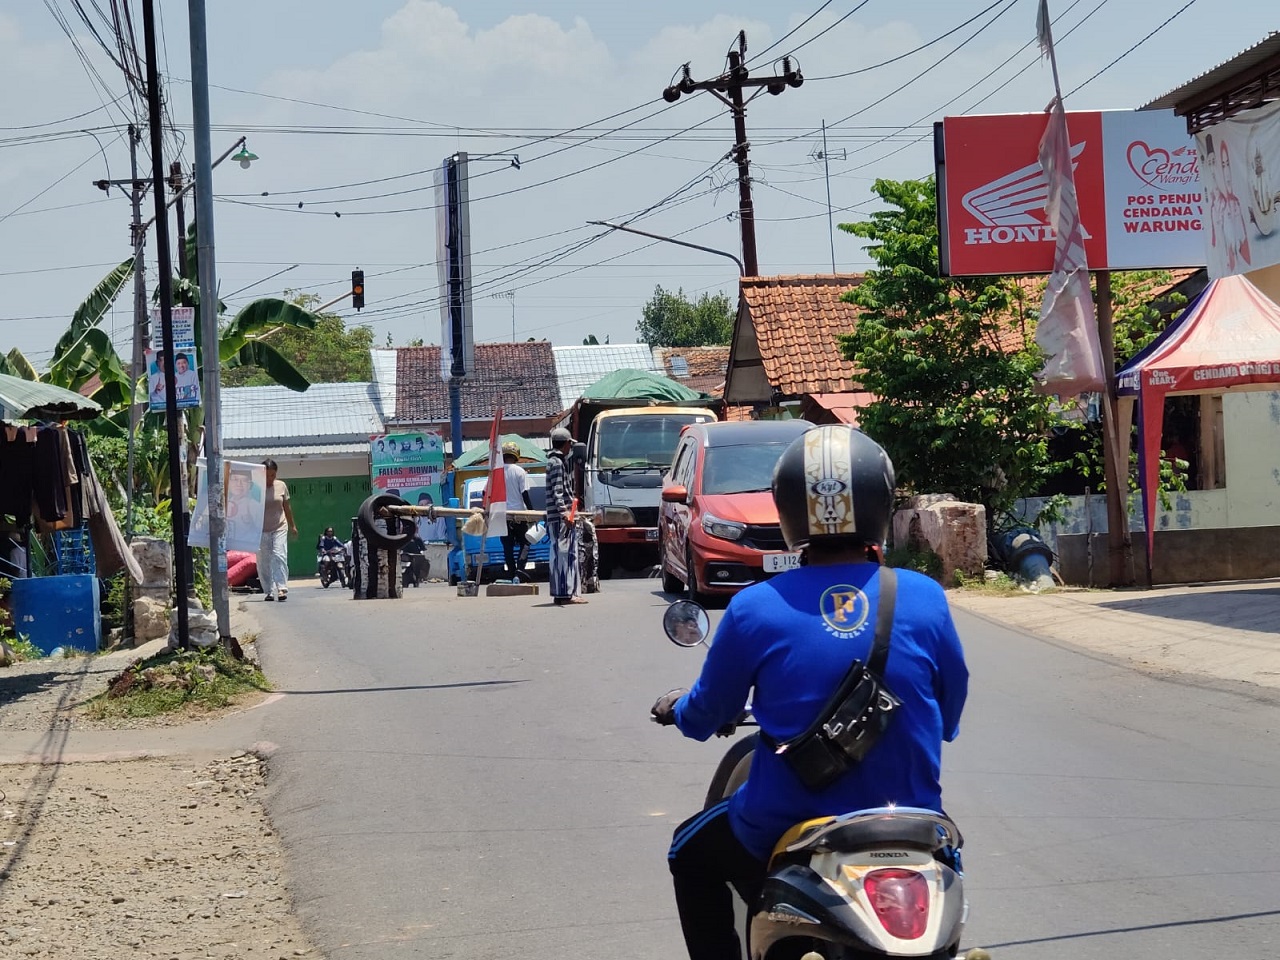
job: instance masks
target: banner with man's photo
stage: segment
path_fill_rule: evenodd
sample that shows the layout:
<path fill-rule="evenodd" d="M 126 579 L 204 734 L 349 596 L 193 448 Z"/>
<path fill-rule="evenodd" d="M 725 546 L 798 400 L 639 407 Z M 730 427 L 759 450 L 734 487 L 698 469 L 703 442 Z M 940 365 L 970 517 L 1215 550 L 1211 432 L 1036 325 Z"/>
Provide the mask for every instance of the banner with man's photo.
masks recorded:
<path fill-rule="evenodd" d="M 1209 277 L 1214 278 L 1248 272 L 1280 262 L 1280 216 L 1276 215 L 1280 195 L 1280 101 L 1237 114 L 1196 134 L 1204 193 L 1205 231 Z"/>
<path fill-rule="evenodd" d="M 227 550 L 257 552 L 262 538 L 265 503 L 266 469 L 263 464 L 223 460 L 224 512 Z M 202 458 L 197 461 L 197 495 L 188 533 L 188 544 L 193 547 L 209 547 L 208 492 L 206 461 Z"/>
<path fill-rule="evenodd" d="M 414 432 L 371 437 L 370 442 L 372 481 L 374 492 L 395 494 L 413 505 L 441 505 L 441 484 L 443 479 L 445 452 L 441 435 L 434 432 Z M 419 534 L 425 542 L 448 541 L 448 521 L 442 518 L 432 522 L 423 517 L 418 524 Z"/>

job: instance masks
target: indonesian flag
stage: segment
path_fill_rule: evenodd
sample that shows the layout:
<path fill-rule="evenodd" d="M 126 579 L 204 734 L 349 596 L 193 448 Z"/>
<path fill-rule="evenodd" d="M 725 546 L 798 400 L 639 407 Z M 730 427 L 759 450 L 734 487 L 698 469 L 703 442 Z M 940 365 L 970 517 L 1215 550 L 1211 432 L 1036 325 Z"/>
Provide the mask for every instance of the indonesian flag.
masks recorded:
<path fill-rule="evenodd" d="M 1038 375 L 1040 392 L 1069 397 L 1082 393 L 1104 391 L 1106 383 L 1073 175 L 1066 115 L 1059 97 L 1051 104 L 1048 124 L 1039 147 L 1039 160 L 1048 182 L 1049 191 L 1045 209 L 1048 223 L 1057 232 L 1053 270 L 1048 280 L 1035 337 L 1037 343 L 1047 356 L 1045 367 Z"/>
<path fill-rule="evenodd" d="M 488 520 L 487 536 L 507 536 L 506 505 L 507 494 L 504 463 L 502 459 L 499 440 L 501 433 L 502 407 L 497 407 L 492 425 L 489 446 L 489 457 L 490 473 L 483 500 L 483 504 Z"/>

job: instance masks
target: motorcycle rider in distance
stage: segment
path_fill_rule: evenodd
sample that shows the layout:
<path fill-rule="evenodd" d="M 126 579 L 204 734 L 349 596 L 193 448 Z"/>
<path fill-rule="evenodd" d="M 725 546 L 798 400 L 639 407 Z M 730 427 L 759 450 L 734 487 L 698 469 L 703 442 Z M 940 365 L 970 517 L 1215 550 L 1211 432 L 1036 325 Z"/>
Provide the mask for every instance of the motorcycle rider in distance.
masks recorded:
<path fill-rule="evenodd" d="M 880 596 L 879 551 L 888 534 L 895 489 L 894 469 L 884 449 L 858 430 L 840 425 L 818 427 L 797 438 L 781 456 L 774 470 L 772 489 L 787 547 L 805 550 L 805 565 L 742 590 L 731 599 L 691 691 L 672 690 L 653 704 L 653 719 L 701 742 L 733 725 L 748 701 L 763 734 L 781 743 L 802 733 L 816 720 L 854 660 L 868 662 Z M 955 739 L 969 680 L 962 649 L 941 586 L 921 573 L 898 569 L 896 606 L 883 682 L 901 702 L 880 739 L 862 761 L 819 792 L 810 792 L 782 757 L 762 745 L 754 753 L 747 782 L 729 798 L 689 818 L 676 829 L 668 857 L 682 929 L 691 960 L 739 960 L 743 953 L 735 927 L 730 884 L 750 907 L 759 895 L 774 846 L 788 829 L 801 821 L 893 804 L 941 811 L 940 762 L 942 742 Z"/>
<path fill-rule="evenodd" d="M 334 528 L 330 526 L 325 529 L 322 535 L 318 538 L 317 551 L 319 555 L 335 565 L 338 580 L 343 587 L 347 586 L 345 561 L 346 555 L 346 545 L 336 537 Z"/>

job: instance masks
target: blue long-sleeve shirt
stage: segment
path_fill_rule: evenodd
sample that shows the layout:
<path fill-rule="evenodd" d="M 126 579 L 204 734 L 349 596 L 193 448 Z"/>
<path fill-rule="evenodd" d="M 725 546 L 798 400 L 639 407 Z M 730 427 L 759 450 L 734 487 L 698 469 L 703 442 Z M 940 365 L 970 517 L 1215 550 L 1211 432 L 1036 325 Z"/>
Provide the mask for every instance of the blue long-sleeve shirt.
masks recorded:
<path fill-rule="evenodd" d="M 675 705 L 676 724 L 685 735 L 703 741 L 738 715 L 751 695 L 752 710 L 762 729 L 780 742 L 800 734 L 814 721 L 855 658 L 866 663 L 873 642 L 880 591 L 877 564 L 802 567 L 740 591 L 729 604 L 694 687 Z M 941 810 L 940 766 L 942 742 L 955 739 L 967 691 L 968 671 L 943 590 L 931 578 L 899 569 L 893 633 L 884 676 L 885 684 L 903 703 L 885 733 L 863 762 L 821 793 L 808 791 L 779 756 L 764 748 L 755 752 L 748 781 L 730 800 L 729 815 L 734 834 L 757 858 L 766 859 L 782 833 L 802 820 L 892 804 Z"/>

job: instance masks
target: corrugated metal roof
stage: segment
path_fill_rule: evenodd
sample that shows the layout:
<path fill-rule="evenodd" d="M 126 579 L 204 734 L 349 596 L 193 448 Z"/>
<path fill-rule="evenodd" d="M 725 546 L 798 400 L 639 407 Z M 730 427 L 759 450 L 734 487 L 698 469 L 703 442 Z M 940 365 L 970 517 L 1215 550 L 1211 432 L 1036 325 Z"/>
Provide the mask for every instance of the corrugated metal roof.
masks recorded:
<path fill-rule="evenodd" d="M 340 383 L 336 384 L 313 384 L 307 391 L 300 393 L 278 386 L 226 388 L 222 392 L 224 446 L 245 445 L 324 445 L 365 441 L 370 436 L 385 432 L 375 384 L 369 383 Z"/>
<path fill-rule="evenodd" d="M 1262 41 L 1177 88 L 1166 93 L 1140 108 L 1144 110 L 1172 109 L 1200 94 L 1207 92 L 1219 84 L 1280 53 L 1280 31 L 1273 31 Z"/>
<path fill-rule="evenodd" d="M 223 453 L 225 458 L 236 460 L 254 460 L 270 457 L 278 460 L 302 457 L 347 457 L 363 455 L 367 458 L 370 448 L 368 439 L 360 442 L 329 444 L 299 444 L 286 441 L 278 444 L 237 447 L 224 443 Z"/>
<path fill-rule="evenodd" d="M 579 345 L 553 347 L 562 408 L 567 410 L 582 395 L 586 388 L 611 372 L 625 368 L 638 369 L 661 374 L 663 369 L 655 360 L 649 345 L 642 343 L 627 344 Z"/>
<path fill-rule="evenodd" d="M 395 418 L 397 394 L 397 352 L 395 348 L 372 348 L 370 352 L 371 356 L 374 382 L 377 389 L 383 415 L 385 419 L 390 420 Z"/>

